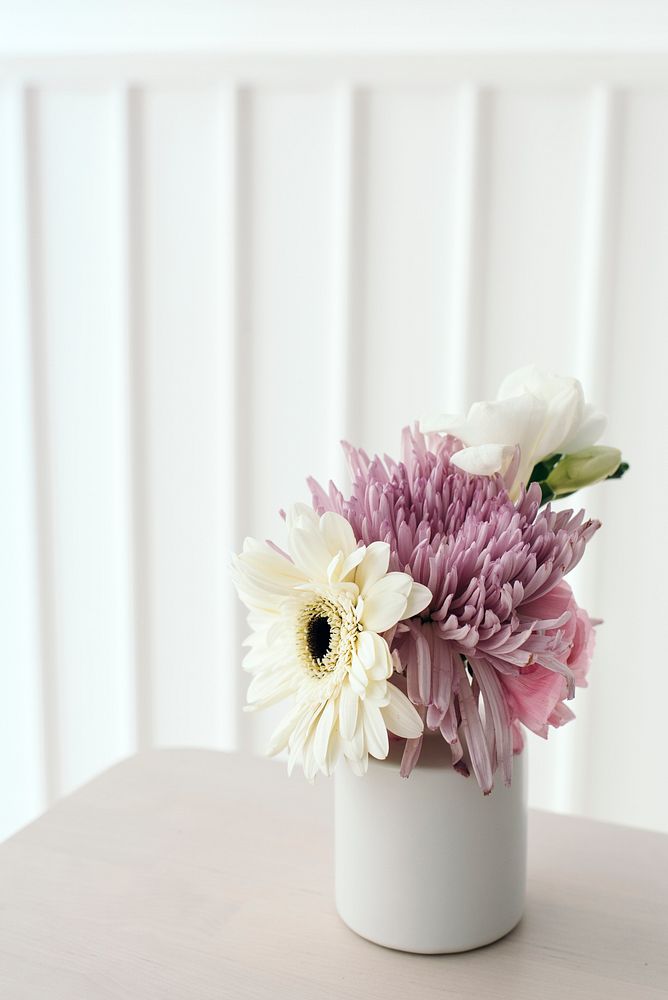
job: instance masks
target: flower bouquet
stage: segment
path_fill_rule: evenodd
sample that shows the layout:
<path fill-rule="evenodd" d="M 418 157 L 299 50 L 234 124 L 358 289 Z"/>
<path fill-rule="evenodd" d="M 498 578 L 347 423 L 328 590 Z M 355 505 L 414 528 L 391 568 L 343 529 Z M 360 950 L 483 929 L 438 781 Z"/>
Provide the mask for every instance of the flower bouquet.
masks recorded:
<path fill-rule="evenodd" d="M 357 817 L 374 796 L 370 757 L 382 783 L 381 814 L 391 795 L 403 820 L 448 801 L 442 783 L 408 801 L 416 792 L 388 791 L 387 776 L 411 778 L 404 788 L 429 771 L 466 798 L 456 807 L 461 817 L 487 796 L 499 811 L 514 807 L 521 827 L 525 810 L 524 791 L 512 788 L 514 762 L 523 757 L 523 726 L 543 737 L 575 716 L 567 704 L 586 681 L 597 623 L 577 603 L 565 577 L 578 562 L 600 523 L 570 509 L 555 511 L 550 503 L 594 482 L 622 476 L 627 467 L 617 449 L 596 445 L 605 428 L 605 418 L 586 403 L 578 380 L 552 375 L 531 366 L 506 377 L 495 400 L 475 403 L 466 416 L 438 415 L 402 432 L 401 459 L 373 457 L 344 443 L 353 486 L 347 498 L 332 482 L 327 489 L 311 479 L 312 508 L 298 503 L 286 511 L 287 550 L 248 538 L 232 565 L 238 594 L 248 608 L 251 631 L 244 666 L 252 675 L 247 698 L 252 710 L 290 699 L 290 707 L 270 739 L 269 754 L 287 751 L 288 770 L 300 766 L 309 780 L 342 764 L 347 774 L 368 777 L 354 789 L 346 775 L 340 784 Z M 349 917 L 343 910 L 337 869 L 337 902 L 344 919 L 368 938 L 417 951 L 459 950 L 498 937 L 518 920 L 517 905 L 486 930 L 475 929 L 459 944 L 435 935 L 433 945 L 420 947 L 422 931 L 409 943 L 368 927 L 378 916 Z M 421 765 L 421 754 L 436 743 L 445 751 L 437 767 Z M 482 791 L 475 796 L 452 783 L 451 774 L 471 776 Z M 493 841 L 498 837 L 491 809 L 468 822 L 483 823 Z M 378 849 L 378 828 L 369 846 L 373 869 Z M 457 819 L 452 802 L 445 819 L 450 828 Z M 365 836 L 358 828 L 353 839 L 357 854 Z M 523 898 L 522 851 L 516 877 Z M 357 868 L 347 882 L 357 886 L 364 877 Z M 337 772 L 337 842 L 340 798 Z M 364 910 L 364 900 L 357 899 L 351 909 Z M 445 892 L 453 893 L 453 872 Z M 440 851 L 448 849 L 441 830 Z"/>

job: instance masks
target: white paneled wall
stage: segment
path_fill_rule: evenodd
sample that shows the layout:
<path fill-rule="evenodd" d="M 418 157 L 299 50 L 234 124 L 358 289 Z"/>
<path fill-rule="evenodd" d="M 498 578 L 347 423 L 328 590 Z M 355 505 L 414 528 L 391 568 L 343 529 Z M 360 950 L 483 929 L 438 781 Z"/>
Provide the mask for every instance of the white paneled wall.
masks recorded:
<path fill-rule="evenodd" d="M 223 664 L 233 653 L 225 641 L 220 612 L 224 602 L 224 571 L 223 534 L 231 484 L 232 460 L 229 422 L 224 421 L 224 399 L 232 387 L 224 368 L 225 344 L 221 323 L 224 306 L 219 283 L 225 219 L 221 191 L 225 151 L 225 107 L 216 88 L 185 89 L 169 85 L 149 88 L 136 96 L 135 138 L 137 145 L 135 219 L 138 235 L 135 337 L 141 341 L 143 382 L 136 385 L 144 421 L 143 455 L 135 470 L 141 481 L 145 571 L 143 609 L 147 618 L 138 624 L 146 639 L 147 685 L 141 736 L 149 742 L 230 746 L 234 739 L 232 710 Z"/>
<path fill-rule="evenodd" d="M 42 690 L 45 672 L 41 663 L 40 586 L 37 558 L 39 540 L 37 532 L 35 438 L 27 274 L 27 181 L 25 167 L 25 121 L 22 90 L 4 88 L 0 97 L 0 296 L 0 548 L 2 554 L 0 578 L 0 750 L 0 837 L 39 812 L 45 803 L 48 780 L 45 764 L 46 717 L 43 708 Z"/>
<path fill-rule="evenodd" d="M 113 95 L 102 89 L 33 88 L 24 95 L 27 143 L 30 315 L 36 433 L 37 526 L 40 549 L 43 701 L 48 788 L 55 792 L 77 785 L 114 758 L 128 753 L 133 746 L 131 605 L 126 588 L 129 580 L 127 348 L 121 297 L 124 248 L 118 235 L 123 206 L 116 144 Z"/>
<path fill-rule="evenodd" d="M 0 59 L 0 837 L 30 819 L 49 802 L 139 746 L 178 744 L 257 750 L 272 720 L 242 716 L 241 617 L 226 573 L 230 552 L 247 533 L 281 538 L 278 508 L 307 495 L 303 477 L 341 478 L 340 436 L 374 449 L 396 453 L 401 426 L 434 407 L 456 408 L 494 389 L 504 372 L 531 360 L 578 376 L 611 415 L 609 436 L 633 465 L 627 479 L 588 492 L 587 505 L 606 522 L 577 578 L 578 596 L 604 619 L 589 690 L 577 695 L 578 722 L 531 747 L 533 804 L 668 830 L 663 734 L 668 674 L 656 633 L 662 619 L 668 544 L 660 525 L 668 488 L 666 463 L 656 459 L 658 428 L 666 423 L 668 276 L 668 62 L 659 56 L 442 55 L 77 58 Z"/>

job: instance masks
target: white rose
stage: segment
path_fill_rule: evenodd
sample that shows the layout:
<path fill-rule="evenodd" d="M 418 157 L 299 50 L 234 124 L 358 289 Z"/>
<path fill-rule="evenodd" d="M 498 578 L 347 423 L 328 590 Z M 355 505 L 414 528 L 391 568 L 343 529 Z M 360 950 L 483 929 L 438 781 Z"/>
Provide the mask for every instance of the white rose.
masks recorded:
<path fill-rule="evenodd" d="M 585 402 L 582 387 L 578 379 L 551 374 L 531 365 L 512 373 L 501 384 L 495 401 L 474 402 L 466 416 L 437 415 L 421 420 L 421 430 L 449 433 L 460 439 L 465 447 L 453 456 L 452 462 L 467 472 L 480 475 L 505 474 L 518 446 L 520 450 L 520 463 L 509 489 L 510 496 L 517 497 L 522 484 L 527 482 L 535 465 L 553 455 L 578 451 L 595 443 L 601 437 L 607 418 Z"/>

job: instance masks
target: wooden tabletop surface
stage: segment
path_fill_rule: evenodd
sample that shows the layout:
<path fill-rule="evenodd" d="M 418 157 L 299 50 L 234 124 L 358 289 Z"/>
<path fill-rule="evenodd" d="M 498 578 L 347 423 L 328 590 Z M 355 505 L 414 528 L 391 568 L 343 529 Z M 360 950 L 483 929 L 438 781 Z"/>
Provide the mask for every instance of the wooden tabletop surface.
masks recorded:
<path fill-rule="evenodd" d="M 10 1000 L 118 1000 L 260 998 L 303 1000 L 470 998 L 637 1000 L 668 997 L 668 836 L 545 813 L 531 815 L 528 902 L 523 921 L 507 938 L 483 949 L 455 956 L 424 957 L 392 952 L 358 938 L 338 919 L 332 899 L 332 787 L 325 778 L 311 787 L 298 775 L 288 778 L 281 764 L 196 750 L 153 751 L 123 762 L 56 806 L 43 817 L 0 847 L 0 997 Z"/>

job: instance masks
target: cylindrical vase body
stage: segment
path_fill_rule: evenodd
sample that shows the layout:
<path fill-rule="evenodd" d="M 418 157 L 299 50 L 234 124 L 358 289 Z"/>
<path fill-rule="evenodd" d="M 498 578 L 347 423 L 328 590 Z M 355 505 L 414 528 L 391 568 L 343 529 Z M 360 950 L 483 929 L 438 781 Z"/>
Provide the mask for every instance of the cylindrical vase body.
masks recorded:
<path fill-rule="evenodd" d="M 335 886 L 337 911 L 347 925 L 363 937 L 390 948 L 419 953 L 459 952 L 485 945 L 507 934 L 520 920 L 524 907 L 526 875 L 527 808 L 526 749 L 514 757 L 512 786 L 506 787 L 497 771 L 494 789 L 485 797 L 473 776 L 465 778 L 452 768 L 449 749 L 439 735 L 426 737 L 419 762 L 408 779 L 399 777 L 401 746 L 395 743 L 385 761 L 370 759 L 368 773 L 360 778 L 344 765 L 338 768 L 335 777 Z"/>

